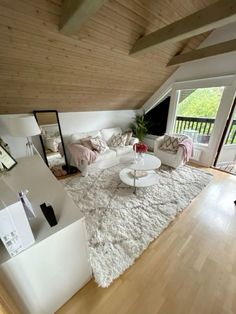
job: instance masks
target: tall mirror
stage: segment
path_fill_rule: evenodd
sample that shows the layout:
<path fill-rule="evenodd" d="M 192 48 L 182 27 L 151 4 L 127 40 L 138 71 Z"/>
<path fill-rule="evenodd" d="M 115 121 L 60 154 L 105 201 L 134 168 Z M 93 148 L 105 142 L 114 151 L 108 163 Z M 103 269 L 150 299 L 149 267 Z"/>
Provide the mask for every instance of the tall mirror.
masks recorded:
<path fill-rule="evenodd" d="M 64 145 L 57 111 L 55 110 L 49 110 L 45 111 L 34 111 L 35 117 L 41 130 L 40 138 L 43 150 L 45 160 L 49 168 L 55 173 L 62 169 L 63 174 L 67 174 L 66 173 L 69 167 L 67 162 Z"/>

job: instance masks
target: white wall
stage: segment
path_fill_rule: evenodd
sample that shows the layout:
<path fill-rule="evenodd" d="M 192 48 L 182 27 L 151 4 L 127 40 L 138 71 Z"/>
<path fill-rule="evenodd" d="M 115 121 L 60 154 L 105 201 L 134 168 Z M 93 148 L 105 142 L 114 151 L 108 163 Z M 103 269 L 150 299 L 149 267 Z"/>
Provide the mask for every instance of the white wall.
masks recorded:
<path fill-rule="evenodd" d="M 107 128 L 116 126 L 120 126 L 124 130 L 128 128 L 130 124 L 133 120 L 135 116 L 136 111 L 132 110 L 120 110 L 116 111 L 103 111 L 83 112 L 79 112 L 59 113 L 59 118 L 61 126 L 63 137 L 65 141 L 65 145 L 69 141 L 69 136 L 73 133 L 85 132 Z M 7 125 L 10 115 L 0 115 L 0 137 L 9 144 L 13 157 L 17 158 L 24 157 L 26 152 L 25 146 L 26 140 L 23 138 L 14 138 L 8 135 Z M 34 143 L 38 149 L 39 142 L 35 136 Z"/>
<path fill-rule="evenodd" d="M 123 129 L 126 129 L 130 124 L 135 116 L 135 110 L 120 110 L 118 111 L 103 111 L 83 112 L 63 113 L 59 113 L 59 117 L 61 125 L 63 135 L 69 135 L 73 133 L 80 132 L 85 132 L 102 129 L 103 128 L 107 128 L 115 126 L 119 126 Z"/>

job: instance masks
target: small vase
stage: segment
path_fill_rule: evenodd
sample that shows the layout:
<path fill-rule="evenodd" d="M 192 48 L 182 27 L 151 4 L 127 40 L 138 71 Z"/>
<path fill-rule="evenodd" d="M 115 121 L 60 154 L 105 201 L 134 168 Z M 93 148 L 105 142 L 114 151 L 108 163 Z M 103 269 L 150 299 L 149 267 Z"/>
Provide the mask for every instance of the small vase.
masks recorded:
<path fill-rule="evenodd" d="M 139 152 L 136 152 L 136 159 L 137 161 L 141 161 L 143 158 L 143 153 Z"/>

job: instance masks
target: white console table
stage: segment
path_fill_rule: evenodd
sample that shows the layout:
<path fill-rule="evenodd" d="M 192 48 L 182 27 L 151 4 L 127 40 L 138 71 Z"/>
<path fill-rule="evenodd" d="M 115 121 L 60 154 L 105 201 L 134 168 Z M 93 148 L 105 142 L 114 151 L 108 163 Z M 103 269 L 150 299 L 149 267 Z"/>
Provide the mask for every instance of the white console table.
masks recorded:
<path fill-rule="evenodd" d="M 37 213 L 37 217 L 32 221 L 31 225 L 35 238 L 35 243 L 29 248 L 14 257 L 10 257 L 4 247 L 0 244 L 0 280 L 3 282 L 13 299 L 19 307 L 20 313 L 45 314 L 52 314 L 68 300 L 75 293 L 91 279 L 91 268 L 89 262 L 85 223 L 83 215 L 76 206 L 71 198 L 68 196 L 60 182 L 54 177 L 42 160 L 37 156 L 19 159 L 18 164 L 5 176 L 0 179 L 4 180 L 13 190 L 17 192 L 28 188 L 29 192 L 28 197 Z M 43 215 L 39 205 L 45 202 L 49 203 L 53 206 L 58 222 L 56 226 L 50 227 Z"/>

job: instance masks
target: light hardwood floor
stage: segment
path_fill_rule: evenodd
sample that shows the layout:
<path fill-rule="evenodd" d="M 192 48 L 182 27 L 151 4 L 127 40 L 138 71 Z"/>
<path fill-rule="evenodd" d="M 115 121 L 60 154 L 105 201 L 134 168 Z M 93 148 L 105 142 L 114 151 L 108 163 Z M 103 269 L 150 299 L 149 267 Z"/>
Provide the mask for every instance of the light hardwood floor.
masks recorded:
<path fill-rule="evenodd" d="M 231 175 L 211 169 L 206 170 L 214 174 L 213 180 L 198 196 L 182 214 L 156 239 L 133 265 L 108 288 L 98 288 L 96 283 L 92 280 L 69 300 L 57 313 L 62 314 L 107 314 L 113 314 L 117 313 L 124 314 L 205 314 L 232 314 L 236 312 L 236 208 L 233 202 L 236 198 L 236 176 Z"/>

